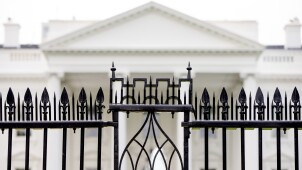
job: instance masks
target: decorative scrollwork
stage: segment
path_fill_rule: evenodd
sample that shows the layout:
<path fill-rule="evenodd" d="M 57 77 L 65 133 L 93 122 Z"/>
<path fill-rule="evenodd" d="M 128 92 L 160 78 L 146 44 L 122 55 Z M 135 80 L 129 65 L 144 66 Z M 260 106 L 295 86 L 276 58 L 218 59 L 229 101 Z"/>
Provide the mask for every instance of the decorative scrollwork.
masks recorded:
<path fill-rule="evenodd" d="M 68 94 L 65 87 L 64 87 L 61 95 L 60 102 L 61 103 L 59 107 L 59 114 L 60 112 L 59 116 L 60 116 L 62 112 L 63 119 L 62 117 L 63 120 L 67 120 L 66 114 L 67 115 L 69 116 L 70 114 L 69 115 L 70 111 L 70 107 Z"/>
<path fill-rule="evenodd" d="M 15 114 L 16 109 L 15 100 L 13 92 L 11 88 L 9 88 L 9 91 L 8 91 L 6 99 L 5 112 L 7 111 L 8 115 L 8 120 L 11 121 L 12 121 Z M 8 108 L 8 112 L 7 110 Z"/>
<path fill-rule="evenodd" d="M 211 109 L 210 100 L 209 94 L 206 88 L 204 88 L 200 102 L 200 116 L 201 118 L 201 113 L 203 110 L 204 120 L 210 120 L 210 113 Z M 202 101 L 203 105 L 201 103 Z"/>
<path fill-rule="evenodd" d="M 147 158 L 147 162 L 148 168 L 153 169 L 154 169 L 155 161 L 157 159 L 158 155 L 163 158 L 164 166 L 165 164 L 165 169 L 170 169 L 172 161 L 171 161 L 176 152 L 176 154 L 180 162 L 182 169 L 184 168 L 180 152 L 179 151 L 174 143 L 161 127 L 158 121 L 154 112 L 151 112 L 147 113 L 146 118 L 143 123 L 142 125 L 137 132 L 130 140 L 123 151 L 120 161 L 119 165 L 119 169 L 121 169 L 122 164 L 125 158 L 126 154 L 128 155 L 132 168 L 133 169 L 137 169 L 138 165 L 141 160 L 142 154 L 145 154 Z M 152 140 L 149 138 L 152 133 L 154 137 L 153 139 L 156 145 L 157 150 L 154 157 L 152 159 L 150 156 L 146 148 L 145 148 L 148 140 Z M 171 153 L 167 158 L 163 152 L 163 147 L 167 145 L 169 143 L 172 147 L 172 151 Z M 129 151 L 130 146 L 135 144 L 137 145 L 135 146 L 140 148 L 135 160 L 135 155 L 131 154 L 130 149 Z M 142 132 L 144 128 L 147 128 L 147 132 L 146 137 L 145 137 L 143 142 L 138 141 L 138 137 Z M 157 133 L 161 133 L 166 139 L 161 143 L 160 144 L 157 138 Z M 159 132 L 154 131 L 156 126 L 159 130 Z"/>
<path fill-rule="evenodd" d="M 32 117 L 33 111 L 32 96 L 29 88 L 27 88 L 27 89 L 24 96 L 23 112 L 25 112 L 26 116 L 26 120 L 32 120 L 31 115 Z"/>
<path fill-rule="evenodd" d="M 77 107 L 79 111 L 81 121 L 82 120 L 84 120 L 85 116 L 86 113 L 87 115 L 87 96 L 85 91 L 83 87 L 80 92 L 77 104 Z"/>
<path fill-rule="evenodd" d="M 258 119 L 259 120 L 264 120 L 264 110 L 266 107 L 264 104 L 264 97 L 262 91 L 260 87 L 258 87 L 256 94 L 255 100 L 254 103 L 254 113 L 257 109 Z"/>
<path fill-rule="evenodd" d="M 41 96 L 40 107 L 40 113 L 44 114 L 43 115 L 43 120 L 47 120 L 47 115 L 49 111 L 50 112 L 51 109 L 50 101 L 49 100 L 49 96 L 48 92 L 46 88 L 44 88 L 44 89 Z M 50 116 L 50 113 L 49 112 L 49 116 Z M 51 117 L 49 119 L 50 121 Z"/>
<path fill-rule="evenodd" d="M 283 107 L 282 102 L 282 98 L 280 92 L 278 88 L 276 88 L 273 98 L 273 100 L 274 104 L 272 105 L 273 111 L 273 113 L 275 109 L 276 119 L 277 120 L 282 120 L 282 111 Z"/>
<path fill-rule="evenodd" d="M 239 104 L 238 106 L 237 101 L 236 102 L 236 111 L 237 113 L 239 108 L 240 117 L 240 120 L 246 120 L 247 116 L 247 107 L 248 109 L 247 103 L 247 99 L 246 94 L 244 88 L 242 88 L 239 94 L 238 100 Z"/>
<path fill-rule="evenodd" d="M 95 103 L 95 113 L 97 114 L 96 116 L 96 120 L 98 117 L 98 120 L 101 120 L 102 118 L 103 108 L 105 108 L 105 106 L 103 104 L 104 100 L 104 96 L 102 88 L 100 87 L 97 93 Z M 110 112 L 109 108 L 107 112 L 110 113 Z"/>
<path fill-rule="evenodd" d="M 218 106 L 219 110 L 221 107 L 222 111 L 221 109 L 222 120 L 228 120 L 228 111 L 229 107 L 228 102 L 228 96 L 225 88 L 223 88 L 220 96 L 220 101 L 222 105 L 220 105 Z"/>
<path fill-rule="evenodd" d="M 295 87 L 292 94 L 291 98 L 290 111 L 290 115 L 292 112 L 294 116 L 294 120 L 299 120 L 301 112 L 300 96 L 298 91 L 296 87 Z M 293 108 L 293 112 L 292 110 Z"/>

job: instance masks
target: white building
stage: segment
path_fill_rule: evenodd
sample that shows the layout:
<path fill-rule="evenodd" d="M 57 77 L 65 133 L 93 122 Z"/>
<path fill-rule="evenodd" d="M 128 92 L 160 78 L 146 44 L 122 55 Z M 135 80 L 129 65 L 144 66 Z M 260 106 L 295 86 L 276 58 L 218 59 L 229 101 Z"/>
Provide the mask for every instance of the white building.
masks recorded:
<path fill-rule="evenodd" d="M 193 69 L 194 87 L 200 94 L 205 86 L 211 94 L 215 91 L 219 93 L 223 86 L 236 97 L 242 87 L 254 94 L 257 87 L 261 85 L 263 92 L 269 91 L 272 95 L 277 85 L 283 94 L 286 90 L 290 94 L 296 85 L 300 91 L 302 86 L 302 66 L 301 25 L 298 20 L 292 21 L 284 27 L 285 35 L 284 45 L 276 46 L 264 46 L 258 42 L 258 26 L 256 21 L 202 21 L 152 2 L 102 21 L 62 21 L 56 20 L 43 24 L 43 30 L 42 43 L 38 45 L 27 45 L 19 44 L 19 35 L 20 25 L 9 21 L 4 24 L 5 30 L 5 41 L 0 47 L 0 90 L 4 98 L 9 87 L 23 95 L 27 87 L 31 88 L 32 92 L 37 91 L 39 95 L 46 85 L 51 95 L 54 91 L 59 95 L 63 87 L 67 88 L 69 93 L 73 92 L 77 95 L 82 87 L 95 94 L 101 85 L 106 96 L 109 96 L 109 88 L 110 68 L 113 60 L 116 64 L 118 76 L 123 77 L 173 77 L 179 78 L 184 76 L 186 65 L 190 61 Z M 31 141 L 30 162 L 31 170 L 39 170 L 42 166 L 42 131 L 36 129 L 32 134 Z M 195 146 L 191 151 L 191 169 L 196 170 L 203 169 L 203 140 L 200 130 L 192 131 L 191 144 Z M 48 170 L 54 170 L 60 169 L 60 132 L 54 130 L 50 133 Z M 240 146 L 238 132 L 229 132 L 228 150 L 232 150 L 228 156 L 228 169 L 235 170 L 240 169 Z M 267 130 L 264 137 L 264 170 L 276 169 L 275 144 L 275 137 Z M 79 132 L 69 131 L 68 136 L 68 170 L 78 169 L 79 149 Z M 290 129 L 282 140 L 282 169 L 290 170 L 294 168 L 294 160 L 292 132 Z M 258 140 L 255 132 L 251 131 L 246 134 L 246 169 L 251 170 L 257 169 L 257 146 L 251 147 Z M 143 120 L 143 116 L 130 116 L 126 123 L 126 117 L 121 117 L 121 127 L 120 146 L 124 146 L 139 125 L 135 123 Z M 218 170 L 222 165 L 221 143 L 219 131 L 210 140 L 210 168 Z M 18 135 L 14 131 L 13 148 L 13 169 L 18 170 L 24 166 L 24 137 Z M 85 164 L 86 170 L 92 170 L 96 164 L 96 139 L 93 133 L 86 136 L 85 151 Z M 112 169 L 112 129 L 104 129 L 103 140 L 103 169 Z M 182 142 L 181 131 L 179 124 L 168 116 L 161 115 L 159 120 L 164 121 L 163 127 L 180 146 Z M 7 147 L 6 132 L 0 138 L 0 146 Z M 6 160 L 6 152 L 0 151 L 0 160 Z M 5 169 L 6 161 L 1 161 L 0 169 Z M 104 120 L 110 120 L 112 115 L 104 114 Z"/>

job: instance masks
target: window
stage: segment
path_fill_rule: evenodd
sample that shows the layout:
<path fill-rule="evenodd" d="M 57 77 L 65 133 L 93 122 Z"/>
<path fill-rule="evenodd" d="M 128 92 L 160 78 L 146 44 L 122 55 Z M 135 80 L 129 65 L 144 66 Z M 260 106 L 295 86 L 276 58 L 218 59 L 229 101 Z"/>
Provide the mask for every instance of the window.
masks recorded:
<path fill-rule="evenodd" d="M 89 138 L 97 137 L 98 135 L 98 128 L 86 128 L 85 131 L 85 136 Z M 95 115 L 93 111 L 93 114 L 90 113 L 90 110 L 88 113 L 89 117 L 91 120 L 95 120 Z M 94 111 L 94 110 L 94 106 L 92 110 Z M 90 170 L 89 168 L 88 170 Z M 94 170 L 93 168 L 92 170 Z"/>
<path fill-rule="evenodd" d="M 216 138 L 217 136 L 217 131 L 218 130 L 214 131 L 214 134 L 210 128 L 208 130 L 208 137 L 211 138 Z M 204 138 L 205 134 L 205 129 L 203 128 L 200 129 L 201 138 Z"/>
<path fill-rule="evenodd" d="M 86 170 L 97 170 L 97 168 L 93 168 L 89 167 L 90 168 L 86 168 Z"/>
<path fill-rule="evenodd" d="M 26 129 L 17 129 L 16 131 L 16 135 L 17 137 L 21 137 L 26 136 Z M 30 137 L 31 135 L 31 130 L 30 132 Z"/>
<path fill-rule="evenodd" d="M 274 129 L 271 130 L 271 136 L 272 138 L 276 138 L 277 135 L 276 132 L 277 131 L 275 127 Z M 286 138 L 287 136 L 286 132 L 285 135 L 283 129 L 280 129 L 280 137 L 282 138 Z"/>
<path fill-rule="evenodd" d="M 85 135 L 87 137 L 97 137 L 98 135 L 98 128 L 86 128 Z"/>
<path fill-rule="evenodd" d="M 85 128 L 85 137 L 88 138 L 94 138 L 98 136 L 98 128 Z M 94 120 L 96 120 L 95 117 L 94 111 L 93 114 L 90 114 L 90 110 L 88 113 L 89 117 L 89 119 Z M 94 106 L 93 109 L 91 110 L 94 110 Z M 90 169 L 87 169 L 87 170 L 91 170 Z M 93 170 L 95 169 L 91 169 L 92 170 Z"/>

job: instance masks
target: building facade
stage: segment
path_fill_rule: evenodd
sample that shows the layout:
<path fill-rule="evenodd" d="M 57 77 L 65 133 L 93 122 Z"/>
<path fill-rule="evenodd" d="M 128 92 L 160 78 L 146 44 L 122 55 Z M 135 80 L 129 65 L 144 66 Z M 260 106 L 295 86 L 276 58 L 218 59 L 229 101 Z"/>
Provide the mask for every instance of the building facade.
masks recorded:
<path fill-rule="evenodd" d="M 301 91 L 302 83 L 302 65 L 301 26 L 298 20 L 294 20 L 285 26 L 285 40 L 284 45 L 276 46 L 266 46 L 258 43 L 258 27 L 256 21 L 202 21 L 156 3 L 152 2 L 107 19 L 102 21 L 62 21 L 56 20 L 43 24 L 42 43 L 37 45 L 27 45 L 19 44 L 19 25 L 10 21 L 4 24 L 5 30 L 5 41 L 0 47 L 0 91 L 5 97 L 9 87 L 23 95 L 27 87 L 41 95 L 44 86 L 51 93 L 60 94 L 64 86 L 71 93 L 78 94 L 83 86 L 94 95 L 101 85 L 106 96 L 109 96 L 109 82 L 111 65 L 114 61 L 117 68 L 117 77 L 169 77 L 182 78 L 186 73 L 185 67 L 189 61 L 193 69 L 194 87 L 200 94 L 205 86 L 211 94 L 219 91 L 224 87 L 236 97 L 242 87 L 253 94 L 258 86 L 262 87 L 263 91 L 272 94 L 277 86 L 283 95 L 286 91 L 291 92 L 295 86 Z M 48 145 L 48 170 L 60 170 L 61 132 L 57 130 L 51 130 Z M 125 113 L 120 118 L 120 147 L 123 148 L 131 138 L 145 116 L 131 116 L 127 118 Z M 195 148 L 190 153 L 190 167 L 194 170 L 203 169 L 203 130 L 192 130 L 192 136 L 190 142 Z M 42 163 L 42 131 L 34 130 L 31 135 L 30 165 L 32 170 L 41 169 Z M 96 148 L 97 140 L 94 129 L 87 129 L 86 133 L 85 152 L 85 170 L 92 170 L 96 168 Z M 174 119 L 165 115 L 160 115 L 159 119 L 164 129 L 181 148 L 182 144 L 182 129 L 180 125 L 181 117 L 177 115 Z M 240 168 L 239 154 L 240 154 L 239 132 L 235 130 L 227 133 L 230 139 L 227 146 L 230 151 L 228 157 L 228 169 L 236 170 Z M 264 137 L 264 169 L 269 170 L 276 169 L 275 145 L 274 141 L 275 137 L 271 131 L 266 131 Z M 69 170 L 78 169 L 79 151 L 79 132 L 68 131 L 68 157 L 67 164 Z M 21 129 L 14 131 L 13 148 L 13 169 L 22 170 L 24 159 L 24 136 Z M 220 135 L 221 131 L 217 130 L 210 138 L 210 143 L 214 146 L 209 148 L 211 169 L 219 170 L 222 166 L 221 140 Z M 251 170 L 257 169 L 257 151 L 254 147 L 257 141 L 257 133 L 252 130 L 247 132 L 246 139 L 246 169 Z M 289 170 L 293 169 L 294 163 L 292 130 L 282 137 L 282 155 L 283 169 Z M 104 129 L 103 138 L 103 169 L 112 169 L 112 161 L 113 135 L 111 129 Z M 6 146 L 7 131 L 0 135 L 0 146 Z M 0 152 L 0 160 L 6 160 L 6 152 Z M 104 113 L 104 120 L 111 120 L 110 115 Z M 149 143 L 150 155 L 155 145 Z M 6 163 L 0 164 L 0 169 L 5 169 Z M 138 169 L 144 169 L 143 163 Z M 128 166 L 125 162 L 124 169 Z"/>

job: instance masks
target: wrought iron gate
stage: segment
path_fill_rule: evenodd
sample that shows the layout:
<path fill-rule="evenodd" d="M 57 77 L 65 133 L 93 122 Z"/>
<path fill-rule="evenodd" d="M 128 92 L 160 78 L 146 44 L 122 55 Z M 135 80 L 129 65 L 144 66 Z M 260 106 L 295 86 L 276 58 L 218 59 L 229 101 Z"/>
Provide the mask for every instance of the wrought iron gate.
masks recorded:
<path fill-rule="evenodd" d="M 176 113 L 184 115 L 184 122 L 188 122 L 190 118 L 190 114 L 193 110 L 192 103 L 192 88 L 191 69 L 190 64 L 187 69 L 188 73 L 186 78 L 180 79 L 176 83 L 173 77 L 172 81 L 168 78 L 157 78 L 154 83 L 151 78 L 134 78 L 130 84 L 128 77 L 126 80 L 123 78 L 115 78 L 115 72 L 114 64 L 111 69 L 112 73 L 112 77 L 110 80 L 110 103 L 109 108 L 113 115 L 113 121 L 118 123 L 118 118 L 119 112 L 125 112 L 130 115 L 133 112 L 137 112 L 141 114 L 148 113 L 142 126 L 128 143 L 122 154 L 119 161 L 118 148 L 118 140 L 114 140 L 114 151 L 115 155 L 114 162 L 115 170 L 119 170 L 124 159 L 126 152 L 129 156 L 132 169 L 136 169 L 142 153 L 148 157 L 147 163 L 150 169 L 154 168 L 155 161 L 157 156 L 160 155 L 163 159 L 165 169 L 171 169 L 171 160 L 175 154 L 180 163 L 181 169 L 188 169 L 189 163 L 189 156 L 188 152 L 190 131 L 189 132 L 189 127 L 184 127 L 184 148 L 183 155 L 181 155 L 177 147 L 166 132 L 162 129 L 156 118 L 155 113 L 164 114 L 171 113 L 173 117 Z M 143 143 L 141 143 L 137 140 L 137 136 L 141 133 L 142 129 L 146 126 L 149 121 L 148 134 L 152 126 L 152 132 L 155 136 L 154 140 L 158 149 L 153 160 L 149 158 L 149 153 L 145 150 L 145 145 L 148 139 L 148 135 L 146 137 Z M 133 143 L 140 147 L 140 151 L 135 161 L 132 156 L 128 148 Z M 154 129 L 155 125 L 166 139 L 161 145 L 157 140 Z M 172 145 L 172 150 L 169 156 L 165 156 L 162 150 L 163 146 L 168 144 Z M 187 91 L 181 96 L 182 87 L 187 83 L 188 87 Z M 143 82 L 142 92 L 143 94 L 140 93 L 137 85 L 139 82 Z M 120 89 L 113 89 L 113 83 L 121 83 Z M 114 135 L 116 139 L 118 136 L 118 128 L 114 127 Z M 164 89 L 159 88 L 161 84 L 165 84 Z M 118 99 L 117 94 L 120 93 L 120 98 Z"/>
<path fill-rule="evenodd" d="M 298 130 L 302 127 L 300 98 L 297 88 L 294 88 L 290 99 L 283 97 L 277 87 L 271 101 L 268 93 L 265 98 L 260 87 L 253 98 L 252 93 L 248 96 L 242 87 L 238 97 L 229 96 L 223 87 L 218 101 L 213 93 L 211 98 L 206 88 L 200 96 L 196 94 L 193 98 L 193 81 L 191 77 L 191 66 L 187 66 L 187 77 L 176 80 L 172 78 L 135 78 L 131 80 L 127 78 L 120 78 L 115 75 L 116 69 L 113 64 L 111 71 L 109 104 L 108 113 L 112 113 L 112 121 L 102 121 L 102 115 L 104 107 L 104 96 L 101 86 L 97 94 L 88 96 L 83 88 L 76 100 L 73 94 L 70 98 L 64 88 L 60 98 L 57 102 L 56 95 L 51 99 L 45 87 L 39 101 L 36 93 L 34 98 L 28 88 L 22 101 L 19 96 L 14 96 L 12 89 L 9 89 L 5 101 L 0 94 L 0 129 L 8 132 L 7 170 L 12 170 L 12 129 L 24 128 L 26 137 L 24 169 L 29 170 L 30 136 L 30 130 L 34 128 L 43 128 L 43 164 L 41 169 L 46 170 L 48 132 L 49 128 L 61 129 L 63 133 L 62 146 L 62 170 L 66 170 L 66 155 L 67 129 L 81 128 L 80 149 L 80 170 L 84 170 L 84 144 L 85 128 L 98 128 L 97 170 L 101 170 L 102 164 L 101 160 L 102 152 L 102 127 L 113 127 L 114 131 L 113 140 L 114 144 L 113 153 L 114 170 L 121 169 L 123 162 L 127 161 L 130 165 L 131 169 L 136 170 L 142 156 L 145 155 L 147 159 L 146 164 L 149 169 L 154 169 L 157 156 L 162 158 L 164 169 L 171 169 L 173 157 L 178 161 L 181 169 L 189 170 L 189 148 L 195 146 L 189 146 L 190 129 L 196 127 L 205 129 L 204 138 L 204 169 L 209 170 L 209 131 L 215 132 L 217 128 L 222 128 L 222 144 L 223 170 L 227 170 L 227 128 L 240 128 L 241 142 L 241 169 L 245 170 L 245 136 L 246 128 L 258 128 L 258 145 L 253 147 L 258 147 L 259 170 L 263 170 L 263 148 L 262 133 L 264 128 L 276 128 L 277 164 L 277 170 L 281 170 L 281 131 L 286 132 L 288 128 L 294 128 L 294 144 L 295 170 L 299 170 L 299 151 Z M 119 147 L 119 117 L 122 111 L 131 116 L 133 114 L 145 114 L 145 118 L 141 126 L 127 144 L 125 148 Z M 166 114 L 170 113 L 173 119 L 175 114 L 183 115 L 182 125 L 183 129 L 183 151 L 180 150 L 167 132 L 160 125 L 156 114 Z M 146 147 L 146 143 L 150 138 L 151 133 L 157 149 L 152 158 Z M 138 139 L 138 135 L 142 133 L 143 129 L 147 129 L 146 135 L 142 143 Z M 138 147 L 139 153 L 134 155 L 129 148 L 132 144 Z M 160 143 L 156 136 L 156 127 L 165 139 Z M 163 147 L 169 145 L 172 149 L 168 155 L 163 152 Z M 120 148 L 122 154 L 118 155 Z M 138 84 L 144 84 L 140 88 Z"/>

